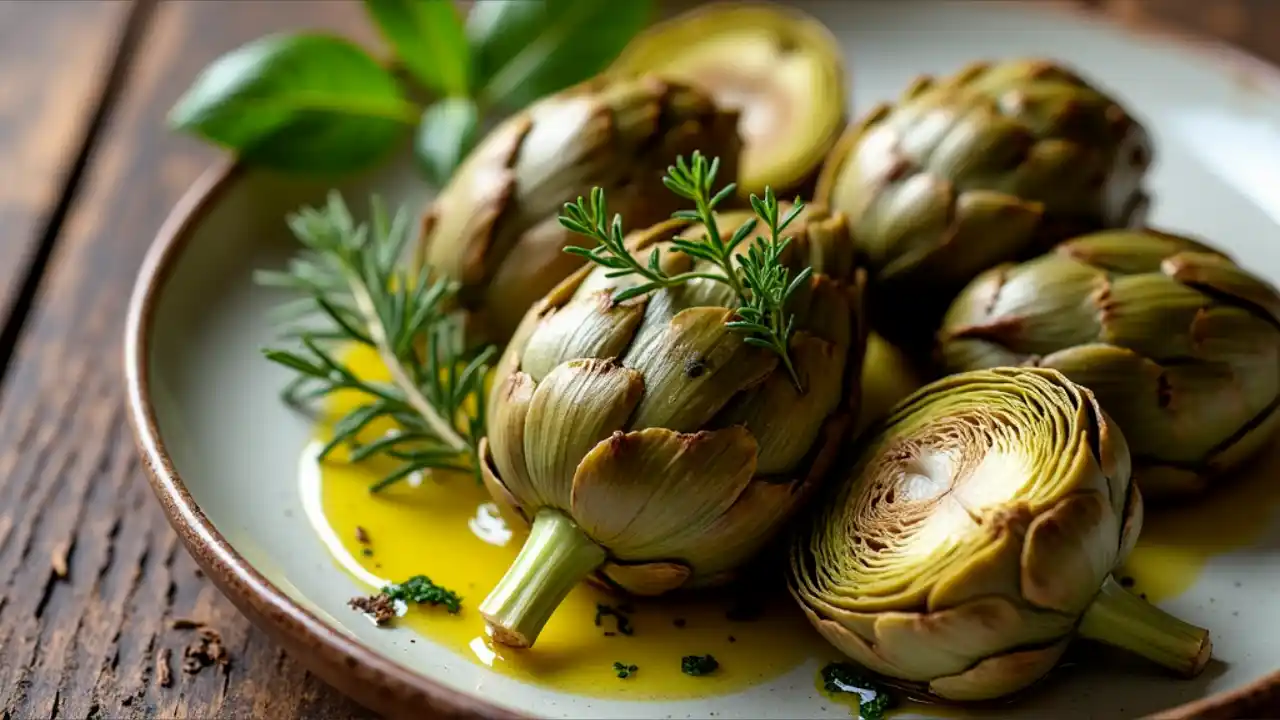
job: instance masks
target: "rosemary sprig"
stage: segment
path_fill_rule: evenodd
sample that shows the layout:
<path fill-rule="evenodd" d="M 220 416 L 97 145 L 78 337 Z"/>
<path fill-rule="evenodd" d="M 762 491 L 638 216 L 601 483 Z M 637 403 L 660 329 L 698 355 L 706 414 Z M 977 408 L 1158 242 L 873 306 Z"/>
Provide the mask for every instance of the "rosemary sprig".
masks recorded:
<path fill-rule="evenodd" d="M 415 275 L 401 268 L 399 261 L 409 236 L 409 218 L 403 210 L 390 219 L 377 196 L 372 201 L 372 226 L 355 222 L 340 195 L 334 191 L 323 209 L 305 208 L 287 219 L 290 228 L 304 248 L 284 272 L 263 271 L 256 274 L 258 284 L 300 291 L 306 296 L 283 307 L 300 320 L 318 317 L 323 323 L 288 327 L 283 334 L 300 342 L 302 350 L 265 349 L 266 358 L 299 373 L 282 392 L 287 403 L 300 408 L 343 389 L 357 391 L 368 399 L 335 422 L 332 437 L 319 455 L 322 460 L 343 443 L 349 446 L 352 463 L 378 456 L 396 461 L 396 468 L 369 489 L 375 492 L 424 470 L 452 470 L 479 474 L 478 445 L 485 428 L 483 385 L 494 350 L 491 346 L 467 358 L 459 318 L 448 309 L 456 285 L 433 277 L 427 267 Z M 390 373 L 390 384 L 361 378 L 333 354 L 333 345 L 354 342 L 374 348 Z M 361 444 L 357 436 L 375 421 L 384 418 L 393 421 L 396 429 L 376 440 Z"/>
<path fill-rule="evenodd" d="M 694 271 L 670 275 L 662 269 L 660 249 L 654 248 L 643 263 L 627 250 L 621 215 L 608 216 L 605 190 L 593 187 L 589 203 L 580 196 L 576 202 L 566 203 L 558 221 L 568 230 L 597 240 L 595 248 L 567 247 L 565 251 L 610 269 L 605 277 L 639 276 L 644 282 L 617 292 L 612 299 L 616 304 L 658 289 L 674 287 L 699 277 L 729 286 L 738 298 L 737 319 L 727 326 L 746 335 L 744 342 L 776 352 L 799 392 L 805 391 L 789 353 L 789 342 L 794 329 L 794 316 L 784 312 L 790 296 L 810 278 L 812 267 L 807 267 L 793 278 L 780 258 L 791 239 L 781 235 L 805 207 L 798 196 L 789 212 L 780 217 L 777 199 L 771 188 L 766 187 L 764 198 L 751 194 L 750 202 L 755 215 L 736 229 L 727 242 L 722 239 L 715 212 L 717 207 L 734 193 L 737 185 L 731 182 L 716 192 L 714 188 L 720 162 L 695 151 L 688 162 L 681 156 L 663 178 L 664 185 L 674 193 L 693 202 L 694 209 L 676 211 L 672 217 L 699 222 L 706 232 L 698 239 L 675 238 L 672 243 L 672 250 L 714 264 L 721 272 Z M 736 252 L 762 221 L 768 228 L 768 237 L 757 236 L 744 254 Z"/>

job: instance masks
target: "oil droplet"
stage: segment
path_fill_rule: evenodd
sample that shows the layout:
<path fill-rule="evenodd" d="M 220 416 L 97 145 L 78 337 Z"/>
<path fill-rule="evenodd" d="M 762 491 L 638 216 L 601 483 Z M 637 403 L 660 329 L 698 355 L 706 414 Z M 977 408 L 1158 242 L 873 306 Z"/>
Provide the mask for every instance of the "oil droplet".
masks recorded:
<path fill-rule="evenodd" d="M 367 489 L 390 469 L 374 464 L 348 465 L 344 448 L 337 448 L 324 463 L 316 462 L 319 439 L 302 456 L 299 475 L 306 514 L 342 569 L 373 590 L 420 573 L 463 596 L 463 609 L 457 616 L 429 606 L 410 606 L 404 616 L 395 621 L 485 667 L 532 684 L 581 695 L 635 700 L 704 697 L 733 692 L 773 679 L 812 659 L 824 664 L 840 656 L 810 625 L 780 582 L 771 585 L 757 616 L 749 621 L 729 619 L 736 599 L 732 590 L 648 599 L 621 597 L 584 583 L 571 592 L 549 621 L 533 649 L 518 650 L 490 642 L 476 607 L 513 561 L 526 535 L 524 527 L 507 527 L 483 487 L 470 475 L 429 473 L 416 488 L 403 481 L 374 494 Z M 713 654 L 721 665 L 715 673 L 694 678 L 681 672 L 682 656 Z M 357 350 L 346 357 L 364 377 L 384 377 L 374 357 Z M 635 633 L 623 635 L 614 616 L 597 616 L 600 603 L 621 609 Z M 345 393 L 326 413 L 330 420 L 350 410 L 361 397 Z M 392 428 L 375 423 L 361 433 L 361 440 L 377 439 Z M 614 662 L 637 666 L 637 673 L 623 680 L 617 677 Z M 356 528 L 363 527 L 366 543 L 359 539 Z"/>

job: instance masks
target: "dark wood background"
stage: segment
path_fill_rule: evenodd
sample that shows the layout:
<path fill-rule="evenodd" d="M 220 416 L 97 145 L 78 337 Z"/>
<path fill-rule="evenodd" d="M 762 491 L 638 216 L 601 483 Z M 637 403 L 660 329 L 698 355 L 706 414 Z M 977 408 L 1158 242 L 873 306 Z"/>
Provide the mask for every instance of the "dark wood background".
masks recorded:
<path fill-rule="evenodd" d="M 266 32 L 300 26 L 333 28 L 371 44 L 376 38 L 356 2 L 293 0 L 0 0 L 0 622 L 0 718 L 166 717 L 348 718 L 367 714 L 310 675 L 255 629 L 199 573 L 161 514 L 141 471 L 124 416 L 120 339 L 128 295 L 143 254 L 163 218 L 185 189 L 217 156 L 211 149 L 166 131 L 165 113 L 198 72 L 218 55 Z M 1273 0 L 1095 0 L 1086 3 L 1126 23 L 1164 30 L 1190 31 L 1235 43 L 1272 62 L 1280 62 L 1280 2 Z M 179 666 L 192 632 L 169 628 L 170 620 L 183 617 L 204 619 L 221 632 L 232 662 L 188 675 Z M 173 673 L 166 687 L 158 659 L 167 655 Z M 1280 708 L 1259 708 L 1256 716 L 1276 716 Z"/>

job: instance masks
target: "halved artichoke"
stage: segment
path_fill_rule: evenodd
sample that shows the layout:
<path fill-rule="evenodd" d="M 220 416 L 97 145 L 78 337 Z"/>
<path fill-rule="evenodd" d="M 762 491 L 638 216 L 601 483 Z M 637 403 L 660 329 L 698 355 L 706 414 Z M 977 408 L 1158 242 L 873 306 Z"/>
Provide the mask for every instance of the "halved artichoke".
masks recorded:
<path fill-rule="evenodd" d="M 1123 430 L 1135 454 L 1135 480 L 1148 498 L 1168 498 L 1194 493 L 1254 455 L 1280 427 L 1280 295 L 1273 286 L 1236 265 L 1227 256 L 1191 238 L 1150 230 L 1098 232 L 1063 243 L 1054 252 L 1022 264 L 1001 265 L 976 278 L 956 299 L 945 318 L 939 339 L 942 362 L 949 371 L 1012 365 L 1051 367 L 1090 389 Z"/>
<path fill-rule="evenodd" d="M 1021 59 L 971 65 L 949 78 L 919 77 L 896 104 L 877 106 L 845 133 L 828 159 L 819 178 L 816 200 L 849 215 L 855 241 L 869 266 L 873 305 L 881 306 L 875 326 L 897 340 L 911 327 L 927 327 L 930 335 L 945 304 L 976 274 L 998 263 L 1040 253 L 1067 235 L 1140 223 L 1148 205 L 1141 183 L 1153 156 L 1147 132 L 1117 102 L 1065 67 L 1044 60 Z"/>
<path fill-rule="evenodd" d="M 490 398 L 483 475 L 490 492 L 509 517 L 532 524 L 529 536 L 512 567 L 479 607 L 498 643 L 531 647 L 547 619 L 574 585 L 594 572 L 597 580 L 638 596 L 725 583 L 771 539 L 824 474 L 857 409 L 858 383 L 864 340 L 859 306 L 864 274 L 854 266 L 844 218 L 810 206 L 787 231 L 792 240 L 782 257 L 793 273 L 812 265 L 813 274 L 788 305 L 797 322 L 790 353 L 805 390 L 800 394 L 775 353 L 751 345 L 725 324 L 735 317 L 723 285 L 703 278 L 614 304 L 615 291 L 633 286 L 635 276 L 609 279 L 610 269 L 594 266 L 579 270 L 529 311 L 495 370 L 495 389 Z M 627 246 L 641 259 L 660 247 L 665 272 L 720 272 L 716 266 L 668 251 L 671 239 L 683 232 L 702 232 L 700 225 L 673 219 L 630 236 Z"/>
<path fill-rule="evenodd" d="M 899 405 L 879 433 L 863 445 L 849 475 L 814 501 L 815 519 L 803 525 L 791 544 L 790 589 L 818 631 L 855 661 L 882 675 L 919 684 L 929 693 L 956 701 L 991 699 L 1023 689 L 1050 671 L 1076 634 L 1136 653 L 1188 677 L 1201 672 L 1213 647 L 1207 631 L 1185 623 L 1127 592 L 1109 575 L 1132 550 L 1142 524 L 1142 498 L 1130 479 L 1130 455 L 1122 435 L 1087 391 L 1051 369 L 1001 368 L 949 376 L 926 386 Z"/>
<path fill-rule="evenodd" d="M 703 6 L 652 26 L 630 42 L 608 72 L 627 77 L 650 72 L 695 85 L 711 95 L 719 105 L 740 110 L 744 144 L 738 180 L 738 195 L 761 194 L 767 185 L 783 196 L 795 191 L 812 179 L 847 119 L 846 73 L 838 42 L 823 24 L 800 10 L 759 2 L 719 2 Z"/>
<path fill-rule="evenodd" d="M 596 186 L 606 189 L 614 209 L 642 227 L 669 217 L 683 202 L 662 185 L 662 176 L 676 157 L 699 149 L 723 159 L 721 172 L 734 178 L 741 145 L 737 112 L 718 107 L 707 94 L 686 84 L 649 75 L 630 79 L 596 78 L 541 100 L 501 123 L 471 153 L 424 215 L 418 260 L 460 283 L 459 300 L 469 315 L 468 337 L 502 344 L 510 337 L 526 310 L 584 262 L 562 250 L 585 240 L 559 225 L 558 214 L 565 199 L 585 195 Z"/>

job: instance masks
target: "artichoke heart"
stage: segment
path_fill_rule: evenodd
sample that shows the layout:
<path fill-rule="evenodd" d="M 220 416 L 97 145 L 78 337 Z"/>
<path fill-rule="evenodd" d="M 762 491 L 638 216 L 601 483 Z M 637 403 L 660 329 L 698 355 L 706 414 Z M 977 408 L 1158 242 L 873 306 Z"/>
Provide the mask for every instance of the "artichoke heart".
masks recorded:
<path fill-rule="evenodd" d="M 740 111 L 743 142 L 738 189 L 741 198 L 770 186 L 782 195 L 799 189 L 813 178 L 847 119 L 846 71 L 837 41 L 822 23 L 800 10 L 761 3 L 719 2 L 681 14 L 646 30 L 630 42 L 608 72 L 626 77 L 652 72 L 671 79 L 692 83 L 711 94 L 717 103 Z"/>
<path fill-rule="evenodd" d="M 865 273 L 854 264 L 844 216 L 807 206 L 786 232 L 791 239 L 781 259 L 794 273 L 808 266 L 815 270 L 787 304 L 796 321 L 790 354 L 804 390 L 800 392 L 774 352 L 752 345 L 726 324 L 738 317 L 716 281 L 700 278 L 615 302 L 616 293 L 638 280 L 598 266 L 583 267 L 530 309 L 497 365 L 494 391 L 489 402 L 489 433 L 482 447 L 484 484 L 510 519 L 531 524 L 529 536 L 512 567 L 479 607 L 497 642 L 520 647 L 532 646 L 544 624 L 572 587 L 586 578 L 637 596 L 724 584 L 770 540 L 823 477 L 856 412 L 865 334 L 860 306 Z M 673 239 L 702 228 L 694 222 L 677 218 L 629 235 L 626 246 L 639 259 L 658 249 L 665 272 L 718 273 L 718 266 L 671 250 Z"/>
<path fill-rule="evenodd" d="M 704 92 L 684 83 L 648 75 L 623 79 L 597 77 L 539 101 L 498 125 L 468 156 L 424 214 L 416 261 L 459 282 L 458 300 L 468 314 L 468 336 L 500 344 L 506 342 L 527 310 L 584 261 L 562 250 L 585 240 L 560 226 L 557 216 L 565 200 L 588 194 L 594 186 L 607 189 L 615 210 L 642 226 L 663 220 L 680 207 L 680 199 L 666 190 L 661 177 L 678 156 L 700 149 L 725 159 L 722 171 L 733 178 L 741 146 L 737 111 L 721 108 Z"/>
<path fill-rule="evenodd" d="M 979 276 L 957 297 L 945 317 L 939 337 L 940 356 L 949 371 L 1012 365 L 1034 365 L 1057 369 L 1074 381 L 1090 388 L 1124 432 L 1134 453 L 1134 477 L 1148 499 L 1175 499 L 1197 493 L 1250 458 L 1275 434 L 1280 414 L 1280 296 L 1275 288 L 1200 241 L 1151 229 L 1102 231 L 1072 239 L 1044 256 L 1023 263 L 1000 265 Z"/>
<path fill-rule="evenodd" d="M 1123 435 L 1087 391 L 1053 369 L 999 368 L 948 376 L 922 388 L 899 404 L 880 429 L 863 443 L 847 477 L 828 486 L 813 504 L 815 517 L 793 537 L 788 578 L 791 591 L 815 627 L 842 652 L 874 672 L 913 684 L 941 698 L 960 701 L 992 699 L 1023 689 L 1052 670 L 1075 634 L 1133 652 L 1188 677 L 1200 673 L 1212 654 L 1208 632 L 1185 623 L 1126 591 L 1110 574 L 1132 550 L 1142 523 L 1142 496 L 1130 480 L 1130 455 Z"/>
<path fill-rule="evenodd" d="M 950 78 L 919 77 L 896 103 L 877 106 L 849 128 L 828 158 L 819 177 L 816 200 L 849 215 L 854 237 L 869 266 L 872 303 L 883 305 L 888 316 L 872 320 L 879 331 L 904 333 L 925 325 L 931 333 L 947 303 L 972 277 L 998 263 L 1033 256 L 1069 235 L 1139 224 L 1145 219 L 1148 198 L 1141 185 L 1154 155 L 1147 132 L 1120 104 L 1065 67 L 1044 60 L 1018 59 L 992 63 L 973 63 Z"/>

